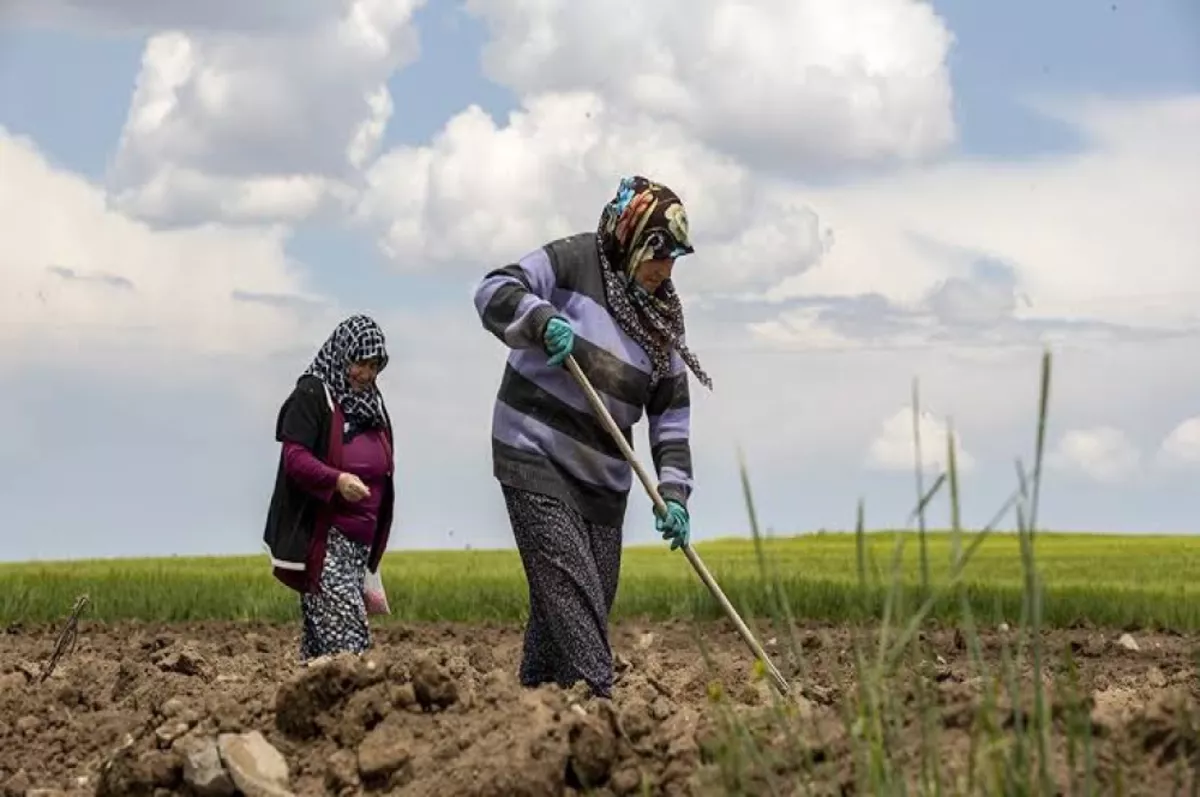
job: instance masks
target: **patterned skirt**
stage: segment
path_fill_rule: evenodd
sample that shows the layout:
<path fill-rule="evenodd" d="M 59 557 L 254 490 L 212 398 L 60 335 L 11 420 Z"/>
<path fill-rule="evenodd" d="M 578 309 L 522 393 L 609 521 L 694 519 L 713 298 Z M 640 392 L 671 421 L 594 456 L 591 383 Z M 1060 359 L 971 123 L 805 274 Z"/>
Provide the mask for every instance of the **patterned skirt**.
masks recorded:
<path fill-rule="evenodd" d="M 583 680 L 595 696 L 610 697 L 614 678 L 613 663 L 607 624 L 618 588 L 622 551 L 622 529 L 590 522 L 572 507 L 553 497 L 503 486 L 503 495 L 529 587 L 530 605 L 519 675 L 521 684 L 531 688 L 551 681 L 565 687 Z"/>
<path fill-rule="evenodd" d="M 334 528 L 329 530 L 327 548 L 318 591 L 314 593 L 302 593 L 301 600 L 303 623 L 300 657 L 305 662 L 318 657 L 345 652 L 362 653 L 370 646 L 371 641 L 363 590 L 370 549 L 364 544 L 349 539 Z"/>

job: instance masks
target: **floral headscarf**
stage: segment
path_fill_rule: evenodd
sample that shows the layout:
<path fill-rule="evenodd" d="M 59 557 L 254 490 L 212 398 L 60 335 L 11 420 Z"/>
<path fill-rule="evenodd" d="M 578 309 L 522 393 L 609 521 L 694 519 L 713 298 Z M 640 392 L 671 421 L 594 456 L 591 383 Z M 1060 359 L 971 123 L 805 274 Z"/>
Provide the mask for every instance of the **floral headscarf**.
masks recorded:
<path fill-rule="evenodd" d="M 701 383 L 712 390 L 712 382 L 683 341 L 685 334 L 682 304 L 671 280 L 667 279 L 653 295 L 634 280 L 639 269 L 646 260 L 674 258 L 695 252 L 690 242 L 687 215 L 681 200 L 670 188 L 637 175 L 622 179 L 615 197 L 606 205 L 601 215 L 597 237 L 607 299 L 615 317 L 625 332 L 647 351 L 653 365 L 652 384 L 669 373 L 671 349 L 676 350 Z"/>

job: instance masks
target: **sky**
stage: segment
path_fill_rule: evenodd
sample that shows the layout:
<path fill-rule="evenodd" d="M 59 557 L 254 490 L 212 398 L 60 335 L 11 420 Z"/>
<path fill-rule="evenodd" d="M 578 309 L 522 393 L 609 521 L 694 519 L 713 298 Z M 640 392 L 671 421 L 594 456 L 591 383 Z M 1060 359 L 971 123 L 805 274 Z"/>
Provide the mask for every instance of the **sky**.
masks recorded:
<path fill-rule="evenodd" d="M 511 547 L 513 541 L 490 463 L 490 415 L 506 352 L 481 326 L 470 297 L 481 276 L 558 236 L 592 229 L 622 175 L 641 172 L 676 188 L 688 206 L 697 252 L 676 266 L 692 347 L 715 382 L 712 393 L 693 382 L 693 540 L 749 533 L 736 463 L 743 452 L 762 528 L 776 535 L 852 528 L 860 498 L 869 528 L 907 528 L 914 501 L 913 382 L 918 381 L 924 481 L 941 473 L 954 430 L 965 524 L 984 525 L 1016 487 L 1017 461 L 1032 466 L 1042 351 L 1054 356 L 1040 525 L 1066 530 L 1188 534 L 1200 530 L 1200 371 L 1195 367 L 1200 317 L 1200 7 L 1188 0 L 975 3 L 968 0 L 688 0 L 640 4 L 593 0 L 291 0 L 287 3 L 157 2 L 152 11 L 130 0 L 7 0 L 0 11 L 0 412 L 7 421 L 0 450 L 0 560 L 258 552 L 279 453 L 273 434 L 278 407 L 339 318 L 366 311 L 384 326 L 392 359 L 380 381 L 396 426 L 397 514 L 391 549 Z M 659 544 L 648 500 L 634 489 L 624 527 L 627 544 Z M 644 421 L 634 447 L 650 467 Z M 947 502 L 937 502 L 929 523 L 948 523 Z"/>

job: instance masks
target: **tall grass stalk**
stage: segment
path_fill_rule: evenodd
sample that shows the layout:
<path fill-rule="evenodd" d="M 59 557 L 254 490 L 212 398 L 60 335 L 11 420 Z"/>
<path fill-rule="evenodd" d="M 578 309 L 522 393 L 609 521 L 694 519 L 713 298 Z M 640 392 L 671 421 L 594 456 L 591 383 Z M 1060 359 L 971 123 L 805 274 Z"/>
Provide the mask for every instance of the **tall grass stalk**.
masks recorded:
<path fill-rule="evenodd" d="M 924 465 L 921 452 L 919 379 L 914 377 L 912 388 L 913 434 L 914 442 L 914 468 L 918 506 L 917 510 L 921 576 L 921 598 L 927 597 L 930 585 L 928 556 L 926 534 L 926 519 L 924 509 L 926 503 L 923 482 Z"/>
<path fill-rule="evenodd" d="M 1037 518 L 1050 396 L 1051 355 L 1047 350 L 1042 357 L 1032 474 L 1018 465 L 1017 487 L 984 529 L 969 535 L 963 530 L 957 442 L 952 423 L 946 435 L 946 473 L 950 527 L 948 577 L 935 583 L 930 574 L 926 511 L 932 497 L 925 492 L 920 433 L 920 399 L 916 380 L 913 384 L 914 444 L 919 575 L 914 606 L 905 601 L 904 535 L 897 535 L 884 576 L 876 566 L 865 529 L 863 500 L 857 503 L 855 529 L 855 568 L 861 595 L 879 595 L 879 602 L 864 600 L 859 607 L 862 622 L 877 612 L 874 624 L 856 623 L 851 639 L 856 685 L 842 718 L 854 765 L 853 793 L 866 795 L 955 794 L 1053 795 L 1060 793 L 1051 773 L 1055 770 L 1049 702 L 1046 688 L 1047 664 L 1042 638 L 1045 592 L 1037 564 Z M 948 781 L 938 739 L 941 726 L 937 691 L 928 675 L 935 667 L 923 632 L 936 607 L 948 601 L 957 608 L 957 633 L 980 689 L 976 715 L 971 721 L 965 770 Z M 976 614 L 980 604 L 972 599 L 964 574 L 984 543 L 1009 514 L 1014 515 L 1021 576 L 1021 598 L 1017 605 L 992 604 L 999 620 L 1011 608 L 1018 624 L 1013 645 L 1001 634 L 999 661 L 994 665 L 985 658 Z M 1082 698 L 1071 698 L 1063 717 L 1071 794 L 1093 794 L 1096 784 L 1092 729 Z M 897 756 L 899 733 L 906 732 L 901 699 L 906 681 L 914 679 L 921 747 L 915 773 Z M 769 588 L 771 613 L 785 627 L 793 626 L 797 612 L 789 605 L 788 592 L 776 587 Z M 739 452 L 739 471 L 753 535 L 758 538 L 758 520 L 745 463 Z M 810 766 L 783 786 L 785 793 L 805 792 L 812 783 Z M 1032 712 L 1025 714 L 1025 652 L 1029 651 L 1028 680 L 1032 681 Z M 762 744 L 762 739 L 744 730 L 736 735 L 740 745 Z M 761 547 L 755 549 L 764 578 L 770 575 L 766 556 Z M 1074 663 L 1065 663 L 1068 680 L 1076 678 Z M 797 634 L 788 634 L 788 644 L 796 645 Z M 744 774 L 725 783 L 748 781 Z M 731 713 L 734 724 L 746 721 Z M 735 760 L 747 761 L 745 750 Z M 939 477 L 930 494 L 942 485 Z"/>

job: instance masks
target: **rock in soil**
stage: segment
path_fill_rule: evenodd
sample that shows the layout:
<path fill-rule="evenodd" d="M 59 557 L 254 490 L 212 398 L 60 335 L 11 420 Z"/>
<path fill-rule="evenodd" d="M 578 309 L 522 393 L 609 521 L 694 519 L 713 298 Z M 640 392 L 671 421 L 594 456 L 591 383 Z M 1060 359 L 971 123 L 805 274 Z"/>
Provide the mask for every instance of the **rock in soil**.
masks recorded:
<path fill-rule="evenodd" d="M 185 739 L 174 747 L 182 759 L 182 780 L 199 797 L 230 797 L 235 794 L 236 788 L 233 780 L 222 761 L 217 742 L 214 738 L 205 736 Z"/>
<path fill-rule="evenodd" d="M 242 734 L 223 734 L 219 736 L 217 742 L 221 760 L 229 772 L 235 785 L 247 797 L 284 797 L 289 794 L 289 769 L 287 761 L 277 749 L 270 745 L 258 730 Z"/>

